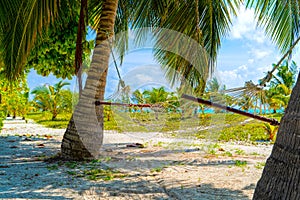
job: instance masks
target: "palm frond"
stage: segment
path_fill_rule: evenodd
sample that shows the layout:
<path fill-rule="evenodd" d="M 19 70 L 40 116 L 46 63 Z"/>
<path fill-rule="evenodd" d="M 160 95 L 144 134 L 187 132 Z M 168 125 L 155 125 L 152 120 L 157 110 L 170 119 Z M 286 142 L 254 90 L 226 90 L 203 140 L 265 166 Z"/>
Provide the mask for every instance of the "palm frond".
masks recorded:
<path fill-rule="evenodd" d="M 230 29 L 231 21 L 232 16 L 236 16 L 236 11 L 241 3 L 244 2 L 241 0 L 211 0 L 207 1 L 199 1 L 200 23 L 200 28 L 202 32 L 203 36 L 203 41 L 204 47 L 208 53 L 210 57 L 210 66 L 213 67 L 216 61 L 217 54 L 219 49 L 221 45 L 221 38 L 227 35 Z"/>
<path fill-rule="evenodd" d="M 289 48 L 300 35 L 300 2 L 297 0 L 267 0 L 263 1 L 251 0 L 247 0 L 246 3 L 247 7 L 251 7 L 255 9 L 255 12 L 258 19 L 258 25 L 264 27 L 268 36 L 276 43 L 282 52 L 286 52 Z"/>
<path fill-rule="evenodd" d="M 155 55 L 157 59 L 163 66 L 166 70 L 167 77 L 171 80 L 172 84 L 176 78 L 178 81 L 178 76 L 174 75 L 177 71 L 190 86 L 199 90 L 200 94 L 203 93 L 208 77 L 213 71 L 215 66 L 217 54 L 221 44 L 221 38 L 226 36 L 230 27 L 232 15 L 236 15 L 236 10 L 241 1 L 238 0 L 234 1 L 218 0 L 220 1 L 196 1 L 180 1 L 170 6 L 167 19 L 161 23 L 161 27 L 176 31 L 179 33 L 176 37 L 161 35 L 157 34 L 158 38 L 156 45 L 156 50 Z M 198 45 L 190 46 L 191 42 L 180 42 L 181 38 L 180 33 L 183 34 Z M 162 40 L 165 44 L 166 38 L 169 43 L 169 47 L 172 47 L 173 52 L 162 47 Z M 181 54 L 177 52 L 179 50 Z"/>
<path fill-rule="evenodd" d="M 0 13 L 1 11 L 0 20 L 0 35 L 1 33 L 0 42 L 0 49 L 5 49 L 2 54 L 3 60 L 5 64 L 5 71 L 6 77 L 10 80 L 14 80 L 19 78 L 23 74 L 26 60 L 36 40 L 38 34 L 42 32 L 43 28 L 48 26 L 55 18 L 57 14 L 60 7 L 60 0 L 29 0 L 25 1 L 13 0 L 4 0 L 0 2 Z"/>

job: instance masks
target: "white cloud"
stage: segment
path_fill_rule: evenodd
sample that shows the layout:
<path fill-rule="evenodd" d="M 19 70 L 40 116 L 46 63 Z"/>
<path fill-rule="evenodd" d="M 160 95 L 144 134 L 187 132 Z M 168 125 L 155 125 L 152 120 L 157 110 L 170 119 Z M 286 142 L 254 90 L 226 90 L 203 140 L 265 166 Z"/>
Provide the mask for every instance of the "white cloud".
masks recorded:
<path fill-rule="evenodd" d="M 136 74 L 136 77 L 134 78 L 138 79 L 135 81 L 144 82 L 151 82 L 155 80 L 151 77 L 147 75 L 143 74 Z"/>
<path fill-rule="evenodd" d="M 238 70 L 245 71 L 249 68 L 245 65 L 242 65 L 238 67 Z"/>
<path fill-rule="evenodd" d="M 263 48 L 260 49 L 258 48 L 253 48 L 250 50 L 250 54 L 258 60 L 265 58 L 268 56 L 270 56 L 273 52 L 267 47 Z"/>
<path fill-rule="evenodd" d="M 251 73 L 247 65 L 242 65 L 236 68 L 237 69 L 229 70 L 219 71 L 220 77 L 222 81 L 226 86 L 228 88 L 232 88 L 236 87 L 243 86 L 244 82 L 248 80 Z"/>
<path fill-rule="evenodd" d="M 241 7 L 238 13 L 236 18 L 234 18 L 232 28 L 231 27 L 230 39 L 245 39 L 261 44 L 265 43 L 268 40 L 264 33 L 262 29 L 257 27 L 256 24 L 255 16 L 254 11 L 253 9 L 245 9 L 245 7 Z"/>
<path fill-rule="evenodd" d="M 254 11 L 249 9 L 246 10 L 243 6 L 238 13 L 238 17 L 234 19 L 231 34 L 231 38 L 234 39 L 242 39 L 244 36 L 246 34 L 254 30 L 255 30 L 255 24 L 253 18 L 254 20 Z"/>
<path fill-rule="evenodd" d="M 251 64 L 253 64 L 254 63 L 254 59 L 248 59 L 248 63 Z"/>

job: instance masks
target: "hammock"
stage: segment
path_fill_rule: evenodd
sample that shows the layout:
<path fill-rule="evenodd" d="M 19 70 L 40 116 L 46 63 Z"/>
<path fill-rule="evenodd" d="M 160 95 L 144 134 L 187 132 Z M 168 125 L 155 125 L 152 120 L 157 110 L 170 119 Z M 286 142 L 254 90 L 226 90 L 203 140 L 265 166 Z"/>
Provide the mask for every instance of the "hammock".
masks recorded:
<path fill-rule="evenodd" d="M 272 119 L 257 115 L 237 109 L 232 107 L 226 106 L 220 104 L 214 103 L 210 101 L 199 98 L 194 97 L 189 95 L 183 94 L 181 97 L 184 99 L 201 104 L 205 104 L 205 105 L 217 108 L 231 112 L 249 117 L 255 119 L 269 123 L 270 123 L 270 125 L 278 126 L 281 124 L 276 119 Z M 149 108 L 157 107 L 162 108 L 162 106 L 161 105 L 149 104 L 134 104 L 118 103 L 101 101 L 97 101 L 96 100 L 95 105 L 104 105 L 117 106 L 130 107 Z"/>
<path fill-rule="evenodd" d="M 249 94 L 251 97 L 262 90 L 271 79 L 275 70 L 276 70 L 286 57 L 290 54 L 292 50 L 300 40 L 300 36 L 293 44 L 290 48 L 283 56 L 276 65 L 274 65 L 273 69 L 267 73 L 266 77 L 260 80 L 260 83 L 256 85 L 250 81 L 246 82 L 246 86 L 242 87 L 230 89 L 223 91 L 224 93 L 231 94 L 234 98 L 238 98 L 242 95 Z M 221 105 L 221 104 L 199 98 L 184 94 L 180 97 L 191 102 L 202 104 L 231 112 L 269 123 L 276 126 L 281 125 L 277 120 L 264 117 L 247 112 L 232 107 Z M 127 103 L 113 102 L 99 101 L 95 101 L 95 105 L 105 105 L 126 107 L 133 108 L 148 108 L 154 110 L 156 116 L 155 119 L 159 122 L 157 115 L 160 113 L 156 111 L 159 110 L 166 109 L 160 104 L 140 104 L 128 103 L 129 101 Z M 127 87 L 121 77 L 112 48 L 110 43 L 110 47 L 115 67 L 119 78 L 119 82 L 118 91 L 108 99 L 113 99 L 117 96 L 126 96 L 129 100 L 128 95 Z"/>

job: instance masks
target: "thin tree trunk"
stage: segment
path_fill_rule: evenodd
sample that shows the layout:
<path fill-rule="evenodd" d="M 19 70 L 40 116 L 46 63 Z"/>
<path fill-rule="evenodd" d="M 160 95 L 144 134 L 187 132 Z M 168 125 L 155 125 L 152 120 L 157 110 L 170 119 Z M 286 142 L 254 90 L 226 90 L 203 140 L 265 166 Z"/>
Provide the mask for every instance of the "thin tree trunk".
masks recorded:
<path fill-rule="evenodd" d="M 87 0 L 81 0 L 80 18 L 79 19 L 77 37 L 76 45 L 75 60 L 75 73 L 77 77 L 79 90 L 79 97 L 81 96 L 82 90 L 82 76 L 83 52 L 83 41 L 85 41 L 85 37 L 86 31 L 85 32 L 86 27 L 85 20 L 87 13 Z"/>
<path fill-rule="evenodd" d="M 300 74 L 299 74 L 297 83 L 293 90 L 289 103 L 284 116 L 281 121 L 276 140 L 271 154 L 267 161 L 261 178 L 258 182 L 255 191 L 253 199 L 274 199 L 300 200 L 300 102 Z"/>
<path fill-rule="evenodd" d="M 95 105 L 95 100 L 103 100 L 106 82 L 107 71 L 109 60 L 110 51 L 108 38 L 113 36 L 114 25 L 115 21 L 118 0 L 103 0 L 102 7 L 102 11 L 100 21 L 100 26 L 97 31 L 96 44 L 92 60 L 91 67 L 89 71 L 86 83 L 78 104 L 76 107 L 63 138 L 61 149 L 62 157 L 65 159 L 79 160 L 95 158 L 99 156 L 103 140 L 103 105 Z"/>

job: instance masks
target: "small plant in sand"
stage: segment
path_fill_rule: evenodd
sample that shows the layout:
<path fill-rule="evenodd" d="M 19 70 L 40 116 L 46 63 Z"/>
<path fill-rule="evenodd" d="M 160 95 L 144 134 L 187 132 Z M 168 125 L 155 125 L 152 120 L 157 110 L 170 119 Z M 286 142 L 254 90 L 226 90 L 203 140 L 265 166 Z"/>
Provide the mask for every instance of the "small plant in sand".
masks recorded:
<path fill-rule="evenodd" d="M 263 162 L 257 162 L 254 167 L 258 169 L 262 169 L 265 165 L 267 163 Z"/>
<path fill-rule="evenodd" d="M 116 178 L 124 178 L 128 175 L 120 172 L 120 171 L 109 169 L 91 169 L 89 170 L 84 170 L 83 174 L 87 176 L 87 179 L 92 180 L 102 180 L 107 181 L 112 180 Z"/>
<path fill-rule="evenodd" d="M 66 161 L 65 166 L 71 169 L 75 169 L 78 165 L 78 163 L 74 161 L 69 161 L 71 162 L 67 162 Z"/>
<path fill-rule="evenodd" d="M 223 157 L 224 156 L 232 157 L 234 155 L 229 151 L 227 151 L 223 153 Z"/>
<path fill-rule="evenodd" d="M 48 170 L 58 170 L 58 165 L 56 164 L 52 165 L 50 165 L 46 167 Z"/>
<path fill-rule="evenodd" d="M 268 123 L 264 123 L 264 129 L 266 133 L 269 137 L 268 139 L 272 141 L 275 141 L 276 138 L 276 134 L 279 128 L 279 126 L 273 126 Z"/>
<path fill-rule="evenodd" d="M 155 147 L 163 147 L 163 145 L 164 143 L 160 141 L 158 143 L 153 145 Z"/>
<path fill-rule="evenodd" d="M 247 165 L 247 161 L 237 160 L 236 160 L 234 164 L 236 165 L 234 166 L 241 167 L 245 167 Z"/>
<path fill-rule="evenodd" d="M 259 156 L 260 154 L 256 152 L 253 152 L 249 155 L 255 156 Z"/>
<path fill-rule="evenodd" d="M 235 149 L 235 154 L 240 155 L 245 155 L 246 154 L 244 150 L 240 149 Z"/>

